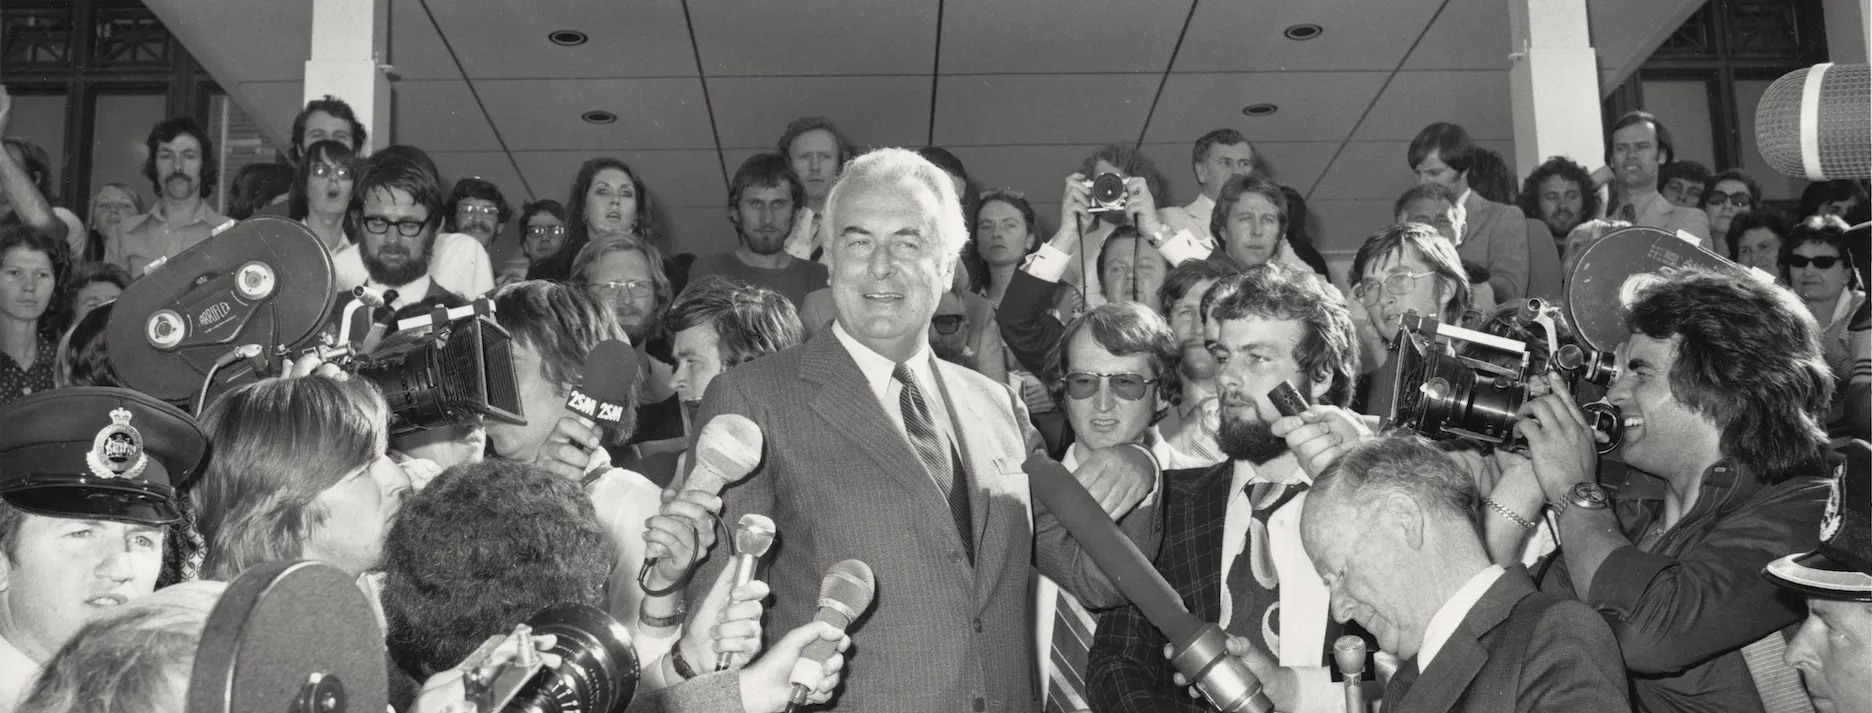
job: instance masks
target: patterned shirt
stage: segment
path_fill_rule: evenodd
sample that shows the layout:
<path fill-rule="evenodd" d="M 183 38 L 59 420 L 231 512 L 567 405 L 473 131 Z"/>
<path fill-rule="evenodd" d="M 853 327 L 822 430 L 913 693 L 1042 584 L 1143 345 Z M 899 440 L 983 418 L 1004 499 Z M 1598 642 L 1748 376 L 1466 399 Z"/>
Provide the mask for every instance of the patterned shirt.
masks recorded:
<path fill-rule="evenodd" d="M 0 406 L 28 395 L 54 388 L 56 344 L 42 335 L 37 340 L 35 355 L 30 368 L 23 368 L 9 355 L 0 352 Z"/>

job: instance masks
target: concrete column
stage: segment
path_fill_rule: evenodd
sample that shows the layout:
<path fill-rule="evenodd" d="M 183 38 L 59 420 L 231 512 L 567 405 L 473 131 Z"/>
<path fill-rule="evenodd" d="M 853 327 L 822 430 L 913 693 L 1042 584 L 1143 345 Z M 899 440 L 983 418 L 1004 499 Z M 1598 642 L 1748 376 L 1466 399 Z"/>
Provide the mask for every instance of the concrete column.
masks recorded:
<path fill-rule="evenodd" d="M 313 0 L 310 59 L 305 63 L 304 99 L 310 101 L 330 94 L 342 99 L 351 105 L 365 126 L 372 149 L 391 145 L 391 97 L 386 65 L 382 62 L 387 50 L 389 22 L 389 0 Z"/>
<path fill-rule="evenodd" d="M 1592 171 L 1604 165 L 1604 141 L 1600 104 L 1601 95 L 1595 53 L 1591 44 L 1586 0 L 1496 0 L 1509 3 L 1511 27 L 1511 87 L 1517 171 L 1524 177 L 1551 155 L 1564 155 Z"/>
<path fill-rule="evenodd" d="M 1868 9 L 1872 4 L 1865 0 L 1823 0 L 1823 11 L 1826 27 L 1829 61 L 1836 63 L 1866 63 L 1868 59 L 1868 45 L 1872 45 L 1872 9 Z"/>

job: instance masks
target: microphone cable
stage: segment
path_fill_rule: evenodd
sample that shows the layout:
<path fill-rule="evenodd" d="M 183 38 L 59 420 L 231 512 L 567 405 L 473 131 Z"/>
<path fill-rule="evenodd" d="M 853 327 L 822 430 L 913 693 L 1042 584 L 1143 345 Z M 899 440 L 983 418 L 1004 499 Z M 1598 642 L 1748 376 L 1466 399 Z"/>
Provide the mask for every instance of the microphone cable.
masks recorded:
<path fill-rule="evenodd" d="M 208 392 L 216 376 L 221 369 L 243 359 L 258 357 L 264 351 L 259 344 L 246 344 L 237 347 L 217 358 L 208 371 L 202 381 L 193 405 L 193 415 L 199 419 L 204 408 Z"/>

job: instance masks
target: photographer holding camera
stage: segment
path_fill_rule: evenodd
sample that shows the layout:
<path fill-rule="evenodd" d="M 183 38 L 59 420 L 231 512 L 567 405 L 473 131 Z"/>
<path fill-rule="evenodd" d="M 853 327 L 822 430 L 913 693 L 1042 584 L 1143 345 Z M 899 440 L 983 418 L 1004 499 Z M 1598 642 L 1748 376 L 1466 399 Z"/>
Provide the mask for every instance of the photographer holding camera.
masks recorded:
<path fill-rule="evenodd" d="M 1641 711 L 1757 711 L 1774 694 L 1801 695 L 1798 677 L 1781 660 L 1783 629 L 1804 617 L 1801 607 L 1758 574 L 1777 556 L 1813 549 L 1827 491 L 1826 435 L 1819 422 L 1834 387 L 1819 349 L 1816 323 L 1789 292 L 1746 275 L 1682 267 L 1638 289 L 1624 312 L 1631 337 L 1619 350 L 1619 375 L 1607 398 L 1623 412 L 1623 461 L 1640 472 L 1598 483 L 1595 434 L 1562 379 L 1549 376 L 1552 393 L 1524 405 L 1516 430 L 1529 444 L 1527 457 L 1499 450 L 1500 479 L 1485 489 L 1481 515 L 1494 561 L 1511 565 L 1545 508 L 1557 526 L 1560 548 L 1544 575 L 1543 589 L 1571 594 L 1602 612 L 1612 626 L 1632 678 L 1634 709 Z"/>

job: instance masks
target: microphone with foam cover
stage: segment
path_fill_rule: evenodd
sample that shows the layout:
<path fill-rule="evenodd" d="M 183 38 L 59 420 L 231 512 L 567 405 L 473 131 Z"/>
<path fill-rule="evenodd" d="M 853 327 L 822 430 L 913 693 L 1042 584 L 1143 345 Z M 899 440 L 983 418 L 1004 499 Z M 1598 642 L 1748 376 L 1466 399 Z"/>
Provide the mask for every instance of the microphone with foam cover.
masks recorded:
<path fill-rule="evenodd" d="M 821 586 L 818 611 L 814 621 L 829 623 L 842 632 L 871 606 L 875 592 L 876 584 L 871 567 L 859 560 L 852 559 L 839 562 L 828 569 Z M 794 690 L 787 709 L 790 713 L 803 705 L 826 674 L 823 664 L 837 653 L 838 642 L 819 639 L 808 643 L 795 665 L 790 678 Z"/>
<path fill-rule="evenodd" d="M 1872 174 L 1872 69 L 1865 63 L 1851 64 L 1820 64 L 1791 72 L 1772 83 L 1763 93 L 1756 112 L 1756 137 L 1759 151 L 1771 168 L 1787 176 L 1814 180 L 1863 179 Z"/>
<path fill-rule="evenodd" d="M 746 478 L 759 465 L 764 444 L 764 436 L 759 426 L 744 416 L 736 414 L 720 414 L 709 421 L 699 434 L 693 455 L 695 465 L 685 483 L 684 490 L 699 490 L 718 496 L 728 485 Z M 656 561 L 669 554 L 661 544 L 651 542 L 646 548 L 645 558 L 638 577 L 640 585 L 645 582 Z M 703 553 L 697 553 L 698 561 Z"/>
<path fill-rule="evenodd" d="M 733 561 L 734 573 L 733 586 L 738 587 L 752 582 L 760 560 L 770 549 L 776 537 L 776 528 L 771 518 L 760 514 L 750 513 L 742 516 L 734 535 L 733 542 L 736 554 Z M 716 670 L 725 670 L 731 665 L 733 654 L 724 652 L 719 655 Z"/>
<path fill-rule="evenodd" d="M 1346 713 L 1364 713 L 1366 709 L 1364 697 L 1362 677 L 1366 664 L 1367 650 L 1364 640 L 1355 635 L 1345 635 L 1336 640 L 1333 649 L 1335 664 L 1343 679 Z"/>
<path fill-rule="evenodd" d="M 624 341 L 612 339 L 600 343 L 589 352 L 586 361 L 585 377 L 581 386 L 573 388 L 567 402 L 568 409 L 579 415 L 587 425 L 603 431 L 608 441 L 622 430 L 631 395 L 642 375 L 637 352 Z"/>
<path fill-rule="evenodd" d="M 1173 645 L 1171 665 L 1202 692 L 1212 706 L 1225 713 L 1268 713 L 1274 709 L 1257 678 L 1241 660 L 1226 654 L 1227 635 L 1216 624 L 1204 622 L 1189 612 L 1178 594 L 1064 466 L 1036 452 L 1022 465 L 1035 498 L 1041 501 L 1069 532 L 1096 565 Z"/>

